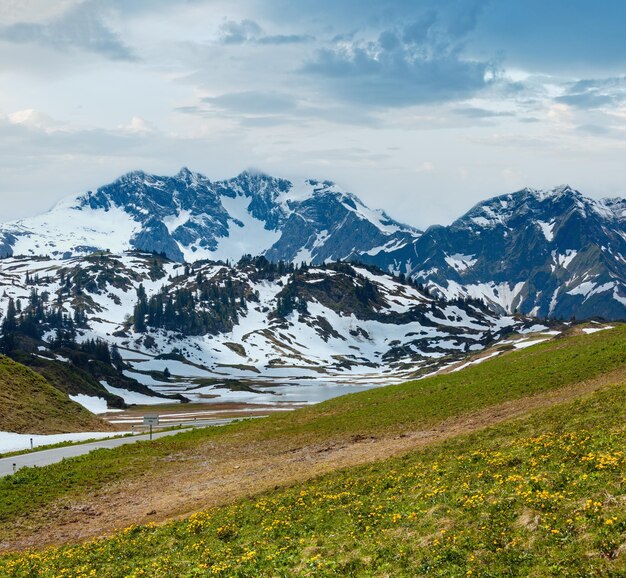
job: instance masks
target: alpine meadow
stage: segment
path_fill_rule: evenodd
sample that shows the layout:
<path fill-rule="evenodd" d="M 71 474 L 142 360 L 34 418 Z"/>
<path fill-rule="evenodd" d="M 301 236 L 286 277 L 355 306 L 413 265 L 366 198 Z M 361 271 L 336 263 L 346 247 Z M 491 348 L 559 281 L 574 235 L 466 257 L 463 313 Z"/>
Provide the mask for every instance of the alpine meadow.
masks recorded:
<path fill-rule="evenodd" d="M 156 2 L 105 0 L 0 2 L 0 476 L 0 576 L 14 578 L 221 578 L 618 577 L 626 576 L 626 46 L 622 28 L 626 7 L 616 0 L 591 3 L 469 0 L 295 1 L 160 0 Z"/>

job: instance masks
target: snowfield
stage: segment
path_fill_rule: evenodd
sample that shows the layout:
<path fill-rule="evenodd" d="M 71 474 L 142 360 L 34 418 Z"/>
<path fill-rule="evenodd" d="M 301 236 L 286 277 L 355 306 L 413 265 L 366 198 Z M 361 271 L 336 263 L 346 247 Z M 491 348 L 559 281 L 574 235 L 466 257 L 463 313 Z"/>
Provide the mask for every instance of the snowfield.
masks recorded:
<path fill-rule="evenodd" d="M 31 438 L 33 441 L 33 446 L 37 447 L 56 444 L 64 442 L 79 442 L 96 439 L 103 439 L 123 435 L 131 432 L 89 432 L 58 434 L 43 435 L 33 434 L 22 434 L 0 431 L 0 453 L 8 453 L 30 449 L 31 445 Z"/>
<path fill-rule="evenodd" d="M 77 340 L 102 339 L 117 346 L 128 367 L 123 373 L 159 394 L 181 394 L 191 400 L 212 403 L 219 401 L 270 403 L 281 401 L 309 403 L 351 391 L 406 380 L 436 371 L 441 366 L 482 350 L 490 340 L 514 330 L 536 332 L 547 327 L 492 312 L 473 303 L 445 303 L 390 275 L 361 266 L 351 266 L 345 270 L 316 266 L 298 272 L 298 285 L 306 301 L 306 313 L 294 311 L 280 318 L 276 313 L 281 296 L 293 281 L 295 272 L 263 279 L 255 269 L 207 262 L 199 264 L 185 275 L 183 265 L 165 261 L 155 275 L 154 256 L 124 253 L 88 258 L 73 257 L 69 259 L 9 258 L 0 261 L 0 312 L 6 308 L 9 297 L 26 304 L 32 289 L 50 294 L 49 303 L 61 302 L 65 313 L 72 316 L 77 303 L 61 291 L 61 278 L 77 271 L 95 281 L 83 289 L 88 323 L 78 331 Z M 222 286 L 226 278 L 242 284 L 250 297 L 245 308 L 240 309 L 232 329 L 218 334 L 185 335 L 160 328 L 149 328 L 147 333 L 135 333 L 131 322 L 140 283 L 149 297 L 163 291 L 174 292 L 181 288 L 193 291 L 198 276 Z M 118 388 L 104 381 L 100 384 L 129 404 L 146 405 L 173 402 Z M 94 413 L 108 412 L 104 398 L 79 395 L 72 398 Z M 215 387 L 219 383 L 241 382 L 265 389 L 263 394 Z M 458 262 L 471 266 L 470 255 L 454 255 Z M 368 291 L 375 297 L 359 298 L 360 292 Z M 512 300 L 518 288 L 508 292 Z M 44 337 L 53 341 L 54 331 Z M 44 346 L 40 354 L 51 355 Z M 168 370 L 170 379 L 160 377 Z"/>

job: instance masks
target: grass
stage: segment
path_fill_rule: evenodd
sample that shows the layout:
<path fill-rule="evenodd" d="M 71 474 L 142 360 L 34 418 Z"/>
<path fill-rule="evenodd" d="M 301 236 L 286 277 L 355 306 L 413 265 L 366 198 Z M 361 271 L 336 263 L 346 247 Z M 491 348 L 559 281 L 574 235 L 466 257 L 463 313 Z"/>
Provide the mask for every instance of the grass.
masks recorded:
<path fill-rule="evenodd" d="M 0 431 L 8 431 L 20 433 L 62 433 L 72 431 L 98 431 L 109 428 L 107 424 L 73 401 L 65 394 L 53 387 L 42 377 L 31 369 L 4 356 L 0 356 Z"/>
<path fill-rule="evenodd" d="M 12 353 L 14 359 L 41 375 L 47 382 L 68 395 L 82 393 L 89 396 L 106 398 L 107 394 L 111 399 L 115 397 L 96 381 L 93 376 L 71 363 L 66 363 L 58 360 L 36 355 L 19 350 Z M 66 351 L 59 351 L 60 354 L 67 353 Z"/>
<path fill-rule="evenodd" d="M 10 531 L 12 522 L 19 517 L 40 510 L 57 500 L 68 497 L 77 498 L 117 481 L 140 476 L 149 471 L 158 478 L 157 470 L 167 456 L 180 453 L 193 448 L 198 444 L 216 435 L 217 427 L 185 432 L 171 437 L 152 441 L 141 441 L 119 447 L 114 450 L 100 449 L 93 452 L 41 468 L 22 468 L 15 474 L 0 479 L 0 537 L 6 531 Z M 234 429 L 235 425 L 223 427 Z"/>
<path fill-rule="evenodd" d="M 114 577 L 163 576 L 193 577 L 208 576 L 240 577 L 255 576 L 576 576 L 624 576 L 626 572 L 626 388 L 623 383 L 580 400 L 541 411 L 529 417 L 369 466 L 339 471 L 304 484 L 262 495 L 227 507 L 197 513 L 186 520 L 163 525 L 133 526 L 110 538 L 38 552 L 10 554 L 0 558 L 0 574 L 13 577 L 100 576 Z"/>
<path fill-rule="evenodd" d="M 431 425 L 453 417 L 505 402 L 579 383 L 626 366 L 626 325 L 615 329 L 602 331 L 591 335 L 581 335 L 544 342 L 527 349 L 515 351 L 461 371 L 382 388 L 338 398 L 276 418 L 269 427 L 264 427 L 258 434 L 270 437 L 285 435 L 313 435 L 333 437 L 344 434 L 372 434 L 401 431 Z"/>
<path fill-rule="evenodd" d="M 316 440 L 340 440 L 350 436 L 395 434 L 427 427 L 447 419 L 501 403 L 588 380 L 626 365 L 626 325 L 588 335 L 563 338 L 510 353 L 459 372 L 350 395 L 296 411 L 221 427 L 197 430 L 150 442 L 140 442 L 111 450 L 105 449 L 43 468 L 21 469 L 17 474 L 0 479 L 0 538 L 8 532 L 16 519 L 28 515 L 33 516 L 59 500 L 78 499 L 117 481 L 136 479 L 149 472 L 153 478 L 172 465 L 166 456 L 195 452 L 204 444 L 228 443 L 234 455 L 238 444 L 244 446 L 254 440 L 278 440 L 286 445 L 308 444 Z"/>
<path fill-rule="evenodd" d="M 212 452 L 216 444 L 224 444 L 236 456 L 237 447 L 244 447 L 252 441 L 267 440 L 289 447 L 327 440 L 335 441 L 361 435 L 395 435 L 428 427 L 453 417 L 460 416 L 508 401 L 580 383 L 624 367 L 626 363 L 626 326 L 589 335 L 570 337 L 540 344 L 528 349 L 512 352 L 459 372 L 343 397 L 287 414 L 274 415 L 269 418 L 238 423 L 223 427 L 191 431 L 149 443 L 141 442 L 112 450 L 101 450 L 44 468 L 22 469 L 16 474 L 0 480 L 0 541 L 11 536 L 17 521 L 28 520 L 28 524 L 46 522 L 46 518 L 56 505 L 82 499 L 116 482 L 138 480 L 147 474 L 155 478 L 167 479 L 167 468 L 175 467 L 169 456 L 195 455 L 205 446 Z"/>

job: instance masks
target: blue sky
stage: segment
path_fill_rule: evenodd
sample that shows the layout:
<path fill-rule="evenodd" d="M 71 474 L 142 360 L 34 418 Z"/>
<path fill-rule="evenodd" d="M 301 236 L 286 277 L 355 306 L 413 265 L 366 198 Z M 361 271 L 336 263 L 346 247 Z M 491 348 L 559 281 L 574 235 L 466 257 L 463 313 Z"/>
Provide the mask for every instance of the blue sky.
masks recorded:
<path fill-rule="evenodd" d="M 381 1 L 214 0 L 0 0 L 0 221 L 44 211 L 61 197 L 91 189 L 135 168 L 169 175 L 184 165 L 217 179 L 232 176 L 249 167 L 292 178 L 307 177 L 331 179 L 395 217 L 418 226 L 449 222 L 483 198 L 528 186 L 549 187 L 567 182 L 593 197 L 623 195 L 626 188 L 626 45 L 621 27 L 626 19 L 626 4 L 615 0 L 411 0 Z"/>

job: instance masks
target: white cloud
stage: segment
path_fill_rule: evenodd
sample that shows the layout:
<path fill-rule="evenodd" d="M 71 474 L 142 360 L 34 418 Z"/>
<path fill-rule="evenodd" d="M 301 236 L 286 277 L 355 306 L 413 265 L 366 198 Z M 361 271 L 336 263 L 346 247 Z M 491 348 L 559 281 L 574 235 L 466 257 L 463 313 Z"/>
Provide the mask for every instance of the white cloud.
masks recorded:
<path fill-rule="evenodd" d="M 56 121 L 49 116 L 39 111 L 32 109 L 24 109 L 9 114 L 8 119 L 10 123 L 40 130 L 48 133 L 63 129 L 65 125 Z"/>
<path fill-rule="evenodd" d="M 128 124 L 118 125 L 119 130 L 126 133 L 133 134 L 147 134 L 152 133 L 156 131 L 155 125 L 149 122 L 138 116 L 133 116 Z"/>

